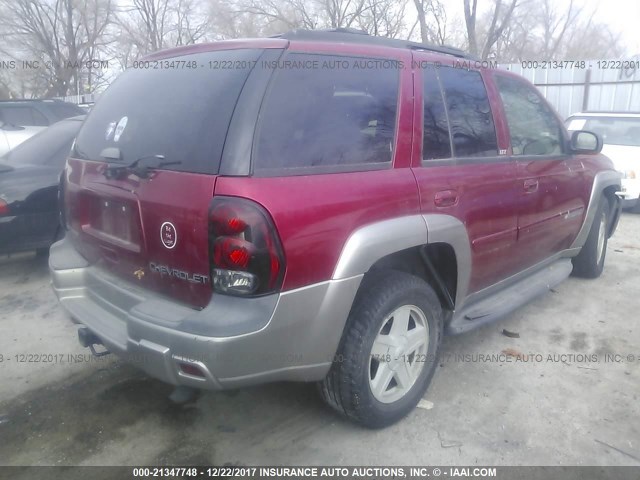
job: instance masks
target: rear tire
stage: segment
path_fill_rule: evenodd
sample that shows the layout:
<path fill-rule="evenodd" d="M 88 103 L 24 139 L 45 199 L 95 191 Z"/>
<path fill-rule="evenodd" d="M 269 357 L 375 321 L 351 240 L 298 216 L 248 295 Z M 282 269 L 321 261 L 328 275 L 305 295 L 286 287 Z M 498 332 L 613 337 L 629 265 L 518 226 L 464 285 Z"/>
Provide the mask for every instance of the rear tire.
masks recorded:
<path fill-rule="evenodd" d="M 436 294 L 426 282 L 412 275 L 391 270 L 369 273 L 365 278 L 351 310 L 339 349 L 329 374 L 319 385 L 320 392 L 325 402 L 337 411 L 353 421 L 370 428 L 381 428 L 396 422 L 412 411 L 427 389 L 435 372 L 442 334 L 442 310 Z"/>
<path fill-rule="evenodd" d="M 593 222 L 586 241 L 579 254 L 572 259 L 573 265 L 572 275 L 585 278 L 596 278 L 600 276 L 603 271 L 608 241 L 609 210 L 610 211 L 609 203 L 605 197 L 601 197 Z"/>

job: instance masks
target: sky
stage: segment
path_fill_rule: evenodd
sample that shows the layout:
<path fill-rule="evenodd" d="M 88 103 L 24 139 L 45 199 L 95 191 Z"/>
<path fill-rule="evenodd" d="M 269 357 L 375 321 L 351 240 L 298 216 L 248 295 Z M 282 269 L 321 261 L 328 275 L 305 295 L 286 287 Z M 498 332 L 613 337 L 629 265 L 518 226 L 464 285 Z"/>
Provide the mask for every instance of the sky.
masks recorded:
<path fill-rule="evenodd" d="M 585 7 L 585 14 L 596 10 L 597 12 L 593 20 L 610 25 L 613 31 L 622 33 L 622 42 L 626 48 L 629 56 L 640 55 L 640 0 L 574 0 L 574 5 L 580 5 Z M 452 14 L 464 19 L 463 3 L 459 0 L 446 0 L 444 3 L 449 12 L 455 12 Z M 571 0 L 553 0 L 561 10 L 568 8 Z M 493 3 L 486 0 L 478 0 L 478 7 L 480 11 L 484 7 Z M 536 0 L 526 0 L 535 2 Z"/>
<path fill-rule="evenodd" d="M 621 32 L 624 43 L 627 47 L 628 53 L 632 55 L 640 54 L 640 0 L 581 0 L 584 5 L 592 9 L 597 8 L 596 18 L 602 22 L 608 24 L 614 31 Z M 558 0 L 567 4 L 569 0 Z"/>

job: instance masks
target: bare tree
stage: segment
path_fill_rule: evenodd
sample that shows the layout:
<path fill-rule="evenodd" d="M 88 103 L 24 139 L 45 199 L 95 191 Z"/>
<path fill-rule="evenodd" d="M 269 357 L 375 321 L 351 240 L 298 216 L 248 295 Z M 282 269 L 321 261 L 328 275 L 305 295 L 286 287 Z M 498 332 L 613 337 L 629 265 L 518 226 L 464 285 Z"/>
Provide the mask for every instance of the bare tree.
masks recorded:
<path fill-rule="evenodd" d="M 503 31 L 502 35 L 495 44 L 495 50 L 496 58 L 503 62 L 515 62 L 527 58 L 532 58 L 532 55 L 537 54 L 539 39 L 536 35 L 536 31 L 538 26 L 538 20 L 529 10 L 524 9 L 515 12 L 510 21 Z"/>
<path fill-rule="evenodd" d="M 469 51 L 475 55 L 479 55 L 484 59 L 488 58 L 494 46 L 498 41 L 509 24 L 513 14 L 518 4 L 518 0 L 507 0 L 507 5 L 503 4 L 503 0 L 493 0 L 494 3 L 488 15 L 489 20 L 487 30 L 480 48 L 477 29 L 478 17 L 478 0 L 463 0 L 464 4 L 464 12 Z"/>
<path fill-rule="evenodd" d="M 539 0 L 538 6 L 540 7 L 539 20 L 543 35 L 543 49 L 541 52 L 542 58 L 555 58 L 566 37 L 569 26 L 575 23 L 580 16 L 583 9 L 575 5 L 574 0 L 570 0 L 569 4 L 564 12 L 560 12 L 558 6 L 549 0 Z"/>
<path fill-rule="evenodd" d="M 513 62 L 525 59 L 550 60 L 572 60 L 617 57 L 623 53 L 620 40 L 620 34 L 614 34 L 608 26 L 596 22 L 596 11 L 588 13 L 581 7 L 577 7 L 573 1 L 561 9 L 549 0 L 528 3 L 526 9 L 517 10 L 494 48 L 499 60 L 505 62 Z"/>
<path fill-rule="evenodd" d="M 386 8 L 382 5 L 387 4 L 387 12 L 397 1 L 389 0 L 238 0 L 234 11 L 239 14 L 249 14 L 266 21 L 267 27 L 274 25 L 283 26 L 287 29 L 301 28 L 306 29 L 335 28 L 348 28 L 357 26 L 359 22 L 363 20 L 363 16 L 370 15 L 372 8 L 376 7 L 378 14 Z"/>
<path fill-rule="evenodd" d="M 413 0 L 416 10 L 418 19 L 417 22 L 420 28 L 420 35 L 422 43 L 428 43 L 442 45 L 447 43 L 447 38 L 448 20 L 443 3 L 439 0 Z"/>
<path fill-rule="evenodd" d="M 117 16 L 117 24 L 121 31 L 119 36 L 121 44 L 133 46 L 125 51 L 126 57 L 131 60 L 148 53 L 170 47 L 191 44 L 203 39 L 209 31 L 209 18 L 206 11 L 194 0 L 133 0 L 130 4 L 121 6 Z"/>
<path fill-rule="evenodd" d="M 555 58 L 582 60 L 596 59 L 619 58 L 626 53 L 621 41 L 621 32 L 614 33 L 609 26 L 596 22 L 596 12 L 593 12 L 585 21 L 572 24 L 568 30 L 563 43 L 559 48 Z"/>
<path fill-rule="evenodd" d="M 407 0 L 366 0 L 364 7 L 360 15 L 357 19 L 355 26 L 360 29 L 372 35 L 392 38 L 396 38 L 403 34 L 405 27 L 405 23 Z"/>
<path fill-rule="evenodd" d="M 0 27 L 5 34 L 3 53 L 19 60 L 39 60 L 38 67 L 28 73 L 28 82 L 42 94 L 46 96 L 63 96 L 76 89 L 82 89 L 86 73 L 83 65 L 104 46 L 102 42 L 104 32 L 112 20 L 112 0 L 88 0 L 82 3 L 71 0 L 0 0 Z"/>

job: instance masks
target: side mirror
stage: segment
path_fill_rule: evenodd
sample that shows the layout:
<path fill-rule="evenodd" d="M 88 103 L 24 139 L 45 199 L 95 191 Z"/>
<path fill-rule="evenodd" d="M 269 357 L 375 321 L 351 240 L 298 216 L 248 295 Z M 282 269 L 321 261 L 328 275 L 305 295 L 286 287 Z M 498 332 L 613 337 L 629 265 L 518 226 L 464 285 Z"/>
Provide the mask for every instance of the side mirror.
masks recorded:
<path fill-rule="evenodd" d="M 573 152 L 578 153 L 599 153 L 602 149 L 603 143 L 601 137 L 596 133 L 584 130 L 577 131 L 574 131 L 571 136 L 570 145 Z"/>

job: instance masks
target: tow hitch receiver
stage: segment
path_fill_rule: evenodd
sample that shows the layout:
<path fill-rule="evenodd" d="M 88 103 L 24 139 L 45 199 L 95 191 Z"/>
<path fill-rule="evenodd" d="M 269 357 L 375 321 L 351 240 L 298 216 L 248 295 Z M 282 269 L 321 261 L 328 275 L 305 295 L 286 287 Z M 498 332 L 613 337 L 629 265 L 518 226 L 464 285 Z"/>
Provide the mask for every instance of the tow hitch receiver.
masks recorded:
<path fill-rule="evenodd" d="M 88 347 L 93 355 L 96 357 L 101 357 L 112 353 L 107 350 L 101 352 L 97 352 L 94 347 L 94 345 L 103 345 L 102 341 L 85 326 L 80 326 L 78 329 L 78 335 L 79 343 L 84 347 Z"/>

